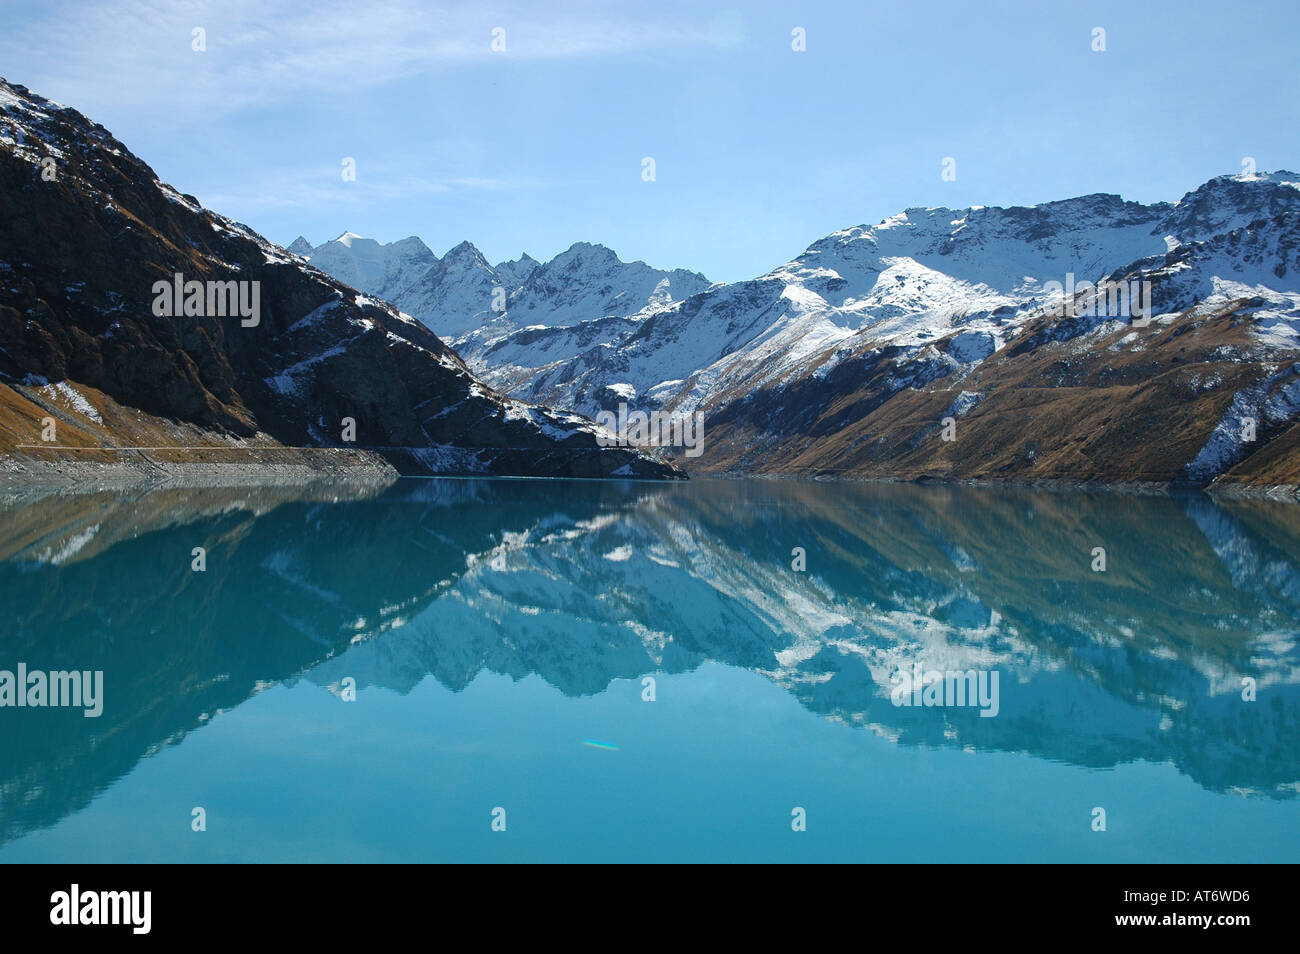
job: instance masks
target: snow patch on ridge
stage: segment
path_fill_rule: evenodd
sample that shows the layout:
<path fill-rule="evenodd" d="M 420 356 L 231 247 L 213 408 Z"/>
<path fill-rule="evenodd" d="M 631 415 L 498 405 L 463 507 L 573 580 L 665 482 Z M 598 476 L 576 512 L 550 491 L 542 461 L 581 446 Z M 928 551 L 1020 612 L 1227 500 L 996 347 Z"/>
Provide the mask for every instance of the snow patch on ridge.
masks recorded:
<path fill-rule="evenodd" d="M 1293 365 L 1265 379 L 1255 386 L 1235 393 L 1230 407 L 1217 424 L 1206 443 L 1187 467 L 1188 476 L 1196 480 L 1210 480 L 1226 471 L 1246 457 L 1254 447 L 1260 446 L 1256 436 L 1256 444 L 1243 439 L 1245 419 L 1254 419 L 1257 430 L 1291 422 L 1300 414 L 1300 365 Z"/>

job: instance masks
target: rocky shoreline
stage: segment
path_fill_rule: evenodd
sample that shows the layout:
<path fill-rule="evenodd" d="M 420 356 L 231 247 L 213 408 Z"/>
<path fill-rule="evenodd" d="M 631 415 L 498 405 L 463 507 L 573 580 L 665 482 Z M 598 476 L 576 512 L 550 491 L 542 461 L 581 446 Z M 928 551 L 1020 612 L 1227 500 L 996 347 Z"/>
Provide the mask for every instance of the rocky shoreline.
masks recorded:
<path fill-rule="evenodd" d="M 0 455 L 0 489 L 15 490 L 42 486 L 92 489 L 147 486 L 170 487 L 215 487 L 261 485 L 297 485 L 328 481 L 343 483 L 393 482 L 399 475 L 395 466 L 372 452 L 327 448 L 264 448 L 243 452 L 239 461 L 170 461 L 142 453 L 112 461 L 49 460 L 14 454 Z"/>

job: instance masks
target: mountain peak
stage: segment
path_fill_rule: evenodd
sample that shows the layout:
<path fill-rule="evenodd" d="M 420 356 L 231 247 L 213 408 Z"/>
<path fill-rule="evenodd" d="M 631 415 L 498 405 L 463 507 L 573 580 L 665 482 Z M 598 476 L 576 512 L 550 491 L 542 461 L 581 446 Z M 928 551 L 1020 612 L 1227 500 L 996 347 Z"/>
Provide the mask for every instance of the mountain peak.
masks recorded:
<path fill-rule="evenodd" d="M 1270 193 L 1282 188 L 1300 189 L 1300 175 L 1287 170 L 1280 169 L 1274 172 L 1259 172 L 1227 174 L 1214 177 L 1184 195 L 1177 204 L 1180 205 L 1201 195 L 1224 195 L 1230 192 L 1245 194 L 1252 192 Z"/>
<path fill-rule="evenodd" d="M 562 267 L 571 269 L 583 266 L 591 266 L 609 268 L 624 264 L 615 252 L 603 245 L 580 241 L 575 243 L 547 263 L 548 268 Z"/>
<path fill-rule="evenodd" d="M 480 251 L 472 242 L 465 240 L 450 249 L 443 257 L 443 263 L 466 266 L 479 265 L 485 268 L 491 268 Z"/>
<path fill-rule="evenodd" d="M 309 255 L 314 251 L 314 247 L 304 236 L 300 235 L 286 247 L 288 251 L 301 256 Z"/>
<path fill-rule="evenodd" d="M 594 255 L 602 257 L 608 257 L 617 258 L 617 255 L 609 248 L 599 243 L 591 243 L 583 241 L 579 241 L 570 246 L 566 253 L 572 253 L 584 255 Z"/>
<path fill-rule="evenodd" d="M 494 269 L 500 279 L 512 285 L 521 285 L 541 264 L 524 251 L 518 259 L 504 261 L 496 265 Z"/>
<path fill-rule="evenodd" d="M 1174 206 L 1163 227 L 1165 232 L 1183 242 L 1225 233 L 1247 225 L 1256 220 L 1271 217 L 1280 213 L 1300 209 L 1300 176 L 1287 170 L 1272 172 L 1227 174 L 1213 178 L 1183 196 Z"/>

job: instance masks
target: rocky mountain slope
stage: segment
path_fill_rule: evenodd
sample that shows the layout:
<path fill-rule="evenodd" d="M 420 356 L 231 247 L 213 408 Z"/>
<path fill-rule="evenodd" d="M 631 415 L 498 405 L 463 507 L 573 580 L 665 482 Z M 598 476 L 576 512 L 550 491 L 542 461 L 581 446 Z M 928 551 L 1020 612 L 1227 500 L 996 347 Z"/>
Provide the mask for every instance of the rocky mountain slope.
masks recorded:
<path fill-rule="evenodd" d="M 458 356 L 421 322 L 340 282 L 168 186 L 103 127 L 24 88 L 0 81 L 0 470 L 25 475 L 57 459 L 176 458 L 208 454 L 235 460 L 294 457 L 287 447 L 339 447 L 387 459 L 403 469 L 421 472 L 653 476 L 671 473 L 665 466 L 626 449 L 598 447 L 595 426 L 578 416 L 504 398 L 477 380 Z"/>
<path fill-rule="evenodd" d="M 571 311 L 540 309 L 522 292 L 510 296 L 505 314 L 488 319 L 481 303 L 491 283 L 484 262 L 455 315 L 457 296 L 440 281 L 441 320 L 458 329 L 456 345 L 477 373 L 511 395 L 593 415 L 625 403 L 635 410 L 706 414 L 704 453 L 681 464 L 703 470 L 864 476 L 1300 484 L 1296 375 L 1300 353 L 1300 175 L 1282 172 L 1216 178 L 1175 201 L 1145 205 L 1102 193 L 1025 208 L 909 209 L 880 223 L 836 232 L 764 276 L 622 311 L 566 291 L 562 277 L 584 290 L 597 272 L 588 262 L 536 269 L 524 287 L 537 286 L 545 268 L 547 301 L 574 300 Z M 1081 286 L 1105 280 L 1124 284 L 1098 297 Z"/>

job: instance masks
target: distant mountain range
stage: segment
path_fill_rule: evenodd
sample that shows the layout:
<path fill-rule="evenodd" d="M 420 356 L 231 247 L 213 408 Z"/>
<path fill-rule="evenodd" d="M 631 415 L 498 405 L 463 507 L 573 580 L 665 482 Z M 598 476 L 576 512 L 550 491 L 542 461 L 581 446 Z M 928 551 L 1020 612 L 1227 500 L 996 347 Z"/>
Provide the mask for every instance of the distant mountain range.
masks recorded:
<path fill-rule="evenodd" d="M 1215 178 L 1176 201 L 1145 205 L 1102 193 L 1025 208 L 909 209 L 876 225 L 850 228 L 821 239 L 794 260 L 750 281 L 709 285 L 701 275 L 624 263 L 604 247 L 578 244 L 544 266 L 527 257 L 493 267 L 467 242 L 440 260 L 415 237 L 383 246 L 348 234 L 310 250 L 301 238 L 293 247 L 327 272 L 395 302 L 444 336 L 482 378 L 512 396 L 594 416 L 623 402 L 633 409 L 706 413 L 705 453 L 681 465 L 706 471 L 993 479 L 1300 484 L 1300 174 L 1282 172 Z M 1099 300 L 1082 285 L 1108 282 Z"/>
<path fill-rule="evenodd" d="M 661 309 L 711 287 L 705 276 L 684 270 L 664 271 L 639 262 L 625 263 L 604 246 L 578 243 L 543 265 L 525 253 L 519 259 L 492 266 L 471 242 L 461 242 L 440 259 L 418 238 L 412 236 L 386 245 L 348 232 L 313 249 L 301 236 L 288 247 L 331 275 L 378 296 L 425 323 L 443 339 L 476 347 L 529 326 L 568 327 L 596 316 L 628 316 Z"/>
<path fill-rule="evenodd" d="M 625 448 L 599 446 L 596 426 L 579 416 L 504 398 L 476 379 L 457 355 L 422 324 L 389 305 L 329 276 L 165 184 L 108 131 L 77 112 L 0 79 L 0 476 L 50 476 L 77 469 L 129 465 L 145 473 L 183 464 L 336 467 L 351 457 L 298 454 L 290 448 L 351 448 L 369 466 L 395 465 L 406 472 L 592 476 L 666 476 L 672 468 Z"/>

